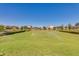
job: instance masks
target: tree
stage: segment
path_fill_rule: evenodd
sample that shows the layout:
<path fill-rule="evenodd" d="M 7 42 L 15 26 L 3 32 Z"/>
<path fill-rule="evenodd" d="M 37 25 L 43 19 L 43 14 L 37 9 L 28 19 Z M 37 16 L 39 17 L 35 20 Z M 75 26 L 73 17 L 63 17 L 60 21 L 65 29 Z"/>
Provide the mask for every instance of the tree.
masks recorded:
<path fill-rule="evenodd" d="M 75 25 L 75 29 L 78 29 L 79 31 L 79 23 L 76 23 Z"/>
<path fill-rule="evenodd" d="M 64 28 L 63 23 L 60 27 L 63 32 Z"/>
<path fill-rule="evenodd" d="M 26 26 L 21 26 L 21 30 L 27 30 L 29 28 Z"/>
<path fill-rule="evenodd" d="M 8 29 L 12 29 L 12 27 L 11 26 L 7 26 L 4 28 Z"/>
<path fill-rule="evenodd" d="M 4 30 L 4 26 L 2 25 L 0 25 L 0 31 L 3 31 Z"/>
<path fill-rule="evenodd" d="M 57 30 L 57 27 L 53 27 L 53 30 Z"/>
<path fill-rule="evenodd" d="M 47 30 L 47 27 L 43 26 L 43 29 L 46 30 Z"/>
<path fill-rule="evenodd" d="M 64 27 L 66 31 L 68 28 L 67 26 Z"/>
<path fill-rule="evenodd" d="M 41 28 L 39 27 L 33 27 L 33 29 L 38 30 Z"/>
<path fill-rule="evenodd" d="M 13 32 L 19 31 L 19 27 L 17 26 L 11 26 Z"/>
<path fill-rule="evenodd" d="M 24 30 L 24 27 L 22 25 L 20 29 L 23 30 Z"/>
<path fill-rule="evenodd" d="M 68 24 L 68 26 L 69 32 L 72 28 L 72 25 L 70 24 Z"/>
<path fill-rule="evenodd" d="M 75 26 L 79 26 L 79 23 L 76 23 Z"/>
<path fill-rule="evenodd" d="M 27 30 L 29 28 L 27 26 L 23 26 L 23 30 Z"/>

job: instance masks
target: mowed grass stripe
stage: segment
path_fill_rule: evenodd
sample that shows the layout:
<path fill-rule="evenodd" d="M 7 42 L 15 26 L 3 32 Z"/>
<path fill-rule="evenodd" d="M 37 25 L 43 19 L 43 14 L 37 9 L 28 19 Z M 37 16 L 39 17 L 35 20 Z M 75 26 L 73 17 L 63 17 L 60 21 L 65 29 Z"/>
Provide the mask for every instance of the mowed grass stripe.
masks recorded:
<path fill-rule="evenodd" d="M 76 52 L 79 52 L 78 44 L 79 44 L 78 42 L 79 36 L 75 34 L 66 33 L 62 32 L 52 31 L 31 31 L 29 32 L 25 32 L 11 35 L 0 37 L 0 53 L 4 53 L 4 55 L 17 55 L 22 56 L 20 55 L 34 56 L 38 56 L 36 55 L 41 56 L 39 55 L 44 56 L 42 55 L 47 56 L 45 55 L 51 56 L 55 56 L 53 55 L 57 56 L 56 55 L 58 56 L 63 55 L 79 55 L 79 53 Z"/>
<path fill-rule="evenodd" d="M 67 55 L 72 56 L 70 55 L 75 56 L 79 56 L 79 35 L 78 34 L 74 34 L 61 32 L 57 32 L 59 36 L 61 36 L 64 40 L 64 51 L 65 55 Z"/>

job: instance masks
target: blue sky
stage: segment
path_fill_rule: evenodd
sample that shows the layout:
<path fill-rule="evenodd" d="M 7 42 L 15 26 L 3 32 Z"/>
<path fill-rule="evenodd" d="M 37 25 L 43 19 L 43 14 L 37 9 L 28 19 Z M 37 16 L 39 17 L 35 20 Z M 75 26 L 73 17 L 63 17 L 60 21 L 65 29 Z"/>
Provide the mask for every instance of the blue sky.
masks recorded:
<path fill-rule="evenodd" d="M 74 3 L 76 4 L 63 4 L 59 3 L 61 4 L 50 3 L 52 4 L 48 3 L 50 4 L 44 3 L 38 3 L 36 4 L 32 3 L 28 3 L 22 4 L 24 3 L 15 4 L 9 3 L 11 4 L 6 3 L 5 5 L 5 3 L 1 3 L 0 6 L 0 24 L 9 25 L 19 25 L 17 26 L 28 25 L 39 26 L 44 25 L 42 26 L 53 25 L 57 25 L 55 26 L 63 24 L 65 25 L 69 23 L 74 24 L 77 22 L 79 22 L 79 4 Z"/>

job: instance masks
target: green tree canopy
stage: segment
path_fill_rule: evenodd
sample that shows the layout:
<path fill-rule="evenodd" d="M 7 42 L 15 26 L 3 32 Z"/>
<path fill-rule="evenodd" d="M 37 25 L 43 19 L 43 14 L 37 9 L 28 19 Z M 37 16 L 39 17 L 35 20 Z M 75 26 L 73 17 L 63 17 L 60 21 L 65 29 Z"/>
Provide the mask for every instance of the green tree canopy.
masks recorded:
<path fill-rule="evenodd" d="M 0 25 L 0 31 L 3 31 L 4 29 L 4 25 Z"/>

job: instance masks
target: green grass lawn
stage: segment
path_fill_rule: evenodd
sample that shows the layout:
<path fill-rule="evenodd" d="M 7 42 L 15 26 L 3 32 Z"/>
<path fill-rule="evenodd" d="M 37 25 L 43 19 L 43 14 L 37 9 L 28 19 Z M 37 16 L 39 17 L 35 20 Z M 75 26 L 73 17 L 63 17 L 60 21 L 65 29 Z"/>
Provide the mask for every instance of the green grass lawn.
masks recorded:
<path fill-rule="evenodd" d="M 30 31 L 32 32 L 27 32 L 19 33 L 11 35 L 4 36 L 0 36 L 0 55 L 16 56 L 73 56 L 71 55 L 76 56 L 78 55 L 79 57 L 79 35 L 77 34 L 73 34 L 61 32 L 53 31 Z"/>

